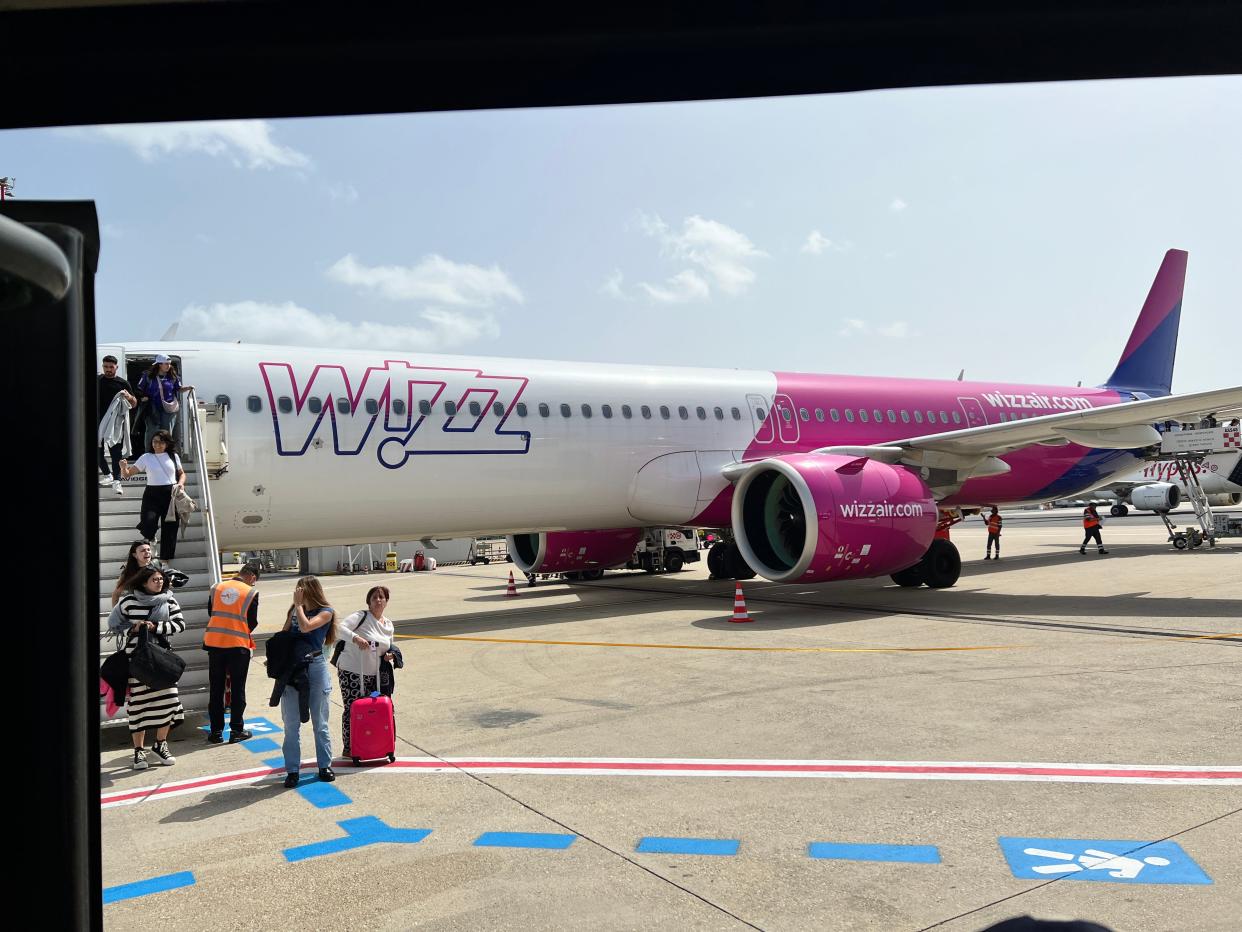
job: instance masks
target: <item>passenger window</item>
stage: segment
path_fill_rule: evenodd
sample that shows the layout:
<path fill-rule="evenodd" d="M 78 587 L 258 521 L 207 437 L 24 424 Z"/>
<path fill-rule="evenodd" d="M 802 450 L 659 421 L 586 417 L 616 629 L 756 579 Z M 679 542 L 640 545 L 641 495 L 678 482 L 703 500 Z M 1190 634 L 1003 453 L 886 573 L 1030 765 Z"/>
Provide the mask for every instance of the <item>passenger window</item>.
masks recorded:
<path fill-rule="evenodd" d="M 894 409 L 888 409 L 886 413 L 887 415 L 887 420 L 891 423 L 896 423 L 897 418 Z"/>
<path fill-rule="evenodd" d="M 447 415 L 455 416 L 457 412 L 457 407 L 455 402 L 449 401 L 445 401 L 444 408 Z"/>
<path fill-rule="evenodd" d="M 311 397 L 308 401 L 308 407 L 311 413 L 318 414 L 322 409 L 322 400 L 316 397 Z"/>
<path fill-rule="evenodd" d="M 806 422 L 810 420 L 810 416 L 809 412 L 807 408 L 804 407 L 799 409 L 799 415 L 802 421 Z"/>
<path fill-rule="evenodd" d="M 942 424 L 948 424 L 949 420 L 947 412 L 942 410 L 940 413 L 940 420 Z"/>
<path fill-rule="evenodd" d="M 432 414 L 431 402 L 425 399 L 418 402 L 418 409 L 422 415 L 426 416 Z"/>
<path fill-rule="evenodd" d="M 215 397 L 215 403 L 220 406 L 231 408 L 231 400 L 228 395 L 220 394 Z"/>
<path fill-rule="evenodd" d="M 834 408 L 830 409 L 830 418 L 834 423 L 838 423 L 840 420 L 840 413 L 838 409 Z"/>
<path fill-rule="evenodd" d="M 957 411 L 953 411 L 953 420 L 955 424 L 961 424 L 961 416 Z M 943 419 L 943 412 L 942 417 Z"/>
<path fill-rule="evenodd" d="M 581 411 L 584 418 L 592 418 L 592 410 L 590 405 L 586 404 L 581 404 Z"/>
<path fill-rule="evenodd" d="M 714 407 L 714 415 L 717 420 L 720 421 L 724 420 L 724 413 L 721 407 L 716 406 L 718 407 Z"/>
<path fill-rule="evenodd" d="M 761 406 L 755 409 L 756 419 L 761 423 L 766 420 L 766 415 L 765 411 Z"/>
<path fill-rule="evenodd" d="M 652 413 L 650 407 L 644 404 L 641 408 L 641 414 L 644 419 L 649 419 L 652 417 Z"/>
<path fill-rule="evenodd" d="M 908 411 L 904 409 L 900 411 L 902 422 L 908 424 L 910 421 L 910 416 Z"/>
<path fill-rule="evenodd" d="M 791 409 L 782 407 L 780 410 L 782 416 L 784 420 L 788 423 L 792 420 L 792 413 Z"/>
<path fill-rule="evenodd" d="M 881 423 L 883 419 L 882 412 L 878 409 L 873 409 L 872 412 L 874 419 L 875 423 Z"/>
<path fill-rule="evenodd" d="M 913 413 L 914 419 L 916 423 L 921 424 L 923 423 L 923 416 L 921 410 L 915 410 Z"/>
<path fill-rule="evenodd" d="M 731 409 L 732 418 L 735 420 L 741 420 L 741 416 L 739 408 L 733 406 Z"/>
<path fill-rule="evenodd" d="M 934 411 L 929 410 L 927 413 L 927 420 L 929 424 L 936 424 L 936 416 Z"/>
<path fill-rule="evenodd" d="M 247 397 L 247 407 L 250 412 L 257 413 L 262 410 L 262 402 L 258 395 L 252 395 Z"/>
<path fill-rule="evenodd" d="M 493 412 L 495 416 L 499 417 L 503 416 L 504 412 L 504 408 L 503 404 L 497 401 L 493 405 Z"/>
<path fill-rule="evenodd" d="M 613 413 L 611 406 L 607 404 L 601 405 L 601 410 L 602 416 L 606 419 L 612 419 Z"/>
<path fill-rule="evenodd" d="M 567 418 L 571 417 L 571 409 L 570 405 L 566 403 L 562 403 L 560 406 L 560 412 L 563 418 Z"/>
<path fill-rule="evenodd" d="M 522 402 L 518 402 L 516 406 L 516 410 L 519 417 L 526 418 L 528 414 L 528 410 L 526 404 Z"/>
<path fill-rule="evenodd" d="M 859 418 L 860 422 L 864 423 L 868 423 L 869 418 L 866 409 L 859 409 Z"/>
<path fill-rule="evenodd" d="M 365 402 L 365 407 L 368 414 L 373 415 L 378 415 L 378 403 L 376 399 L 368 398 Z"/>
<path fill-rule="evenodd" d="M 853 423 L 855 419 L 854 413 L 852 409 L 845 409 L 844 415 L 847 422 L 849 423 Z"/>
<path fill-rule="evenodd" d="M 338 412 L 342 414 L 350 414 L 352 411 L 352 406 L 350 401 L 346 398 L 337 399 L 336 406 Z"/>
<path fill-rule="evenodd" d="M 394 413 L 399 416 L 403 416 L 406 411 L 406 404 L 404 400 L 400 399 L 397 399 L 392 402 L 392 408 Z"/>
<path fill-rule="evenodd" d="M 815 413 L 816 421 L 822 423 L 825 419 L 825 414 L 822 408 L 816 408 Z"/>
<path fill-rule="evenodd" d="M 660 414 L 663 419 L 670 419 L 670 409 L 666 406 L 660 406 L 659 410 Z"/>
<path fill-rule="evenodd" d="M 699 405 L 696 410 L 697 417 L 701 420 L 705 420 L 707 416 L 705 408 Z"/>
<path fill-rule="evenodd" d="M 281 412 L 286 414 L 292 412 L 293 408 L 292 400 L 286 396 L 281 396 L 278 400 L 278 407 Z"/>
<path fill-rule="evenodd" d="M 471 415 L 477 418 L 481 415 L 481 408 L 479 403 L 475 401 L 469 402 L 469 411 Z"/>
<path fill-rule="evenodd" d="M 541 416 L 546 418 L 550 416 L 550 409 L 547 403 L 539 403 L 538 409 L 540 416 Z"/>
<path fill-rule="evenodd" d="M 621 407 L 622 415 L 624 419 L 632 419 L 632 409 L 630 405 L 626 404 Z"/>
<path fill-rule="evenodd" d="M 684 406 L 679 406 L 678 411 L 680 418 L 684 420 L 688 419 L 689 415 L 688 409 Z"/>

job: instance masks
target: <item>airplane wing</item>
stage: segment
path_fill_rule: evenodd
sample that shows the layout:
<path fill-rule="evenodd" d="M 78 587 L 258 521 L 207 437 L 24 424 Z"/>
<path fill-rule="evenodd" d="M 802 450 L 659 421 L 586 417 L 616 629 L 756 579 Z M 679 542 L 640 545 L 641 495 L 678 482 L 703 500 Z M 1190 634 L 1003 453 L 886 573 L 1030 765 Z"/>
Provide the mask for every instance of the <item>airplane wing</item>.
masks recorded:
<path fill-rule="evenodd" d="M 1004 453 L 1033 444 L 1056 446 L 1075 443 L 1094 448 L 1123 449 L 1139 448 L 1160 443 L 1160 435 L 1151 425 L 1156 422 L 1197 418 L 1208 413 L 1226 417 L 1242 410 L 1242 386 L 1128 402 L 1078 411 L 1067 412 L 913 437 L 877 447 L 837 446 L 823 448 L 817 452 L 868 457 L 890 463 L 899 463 L 924 469 L 938 498 L 951 493 L 969 478 L 1008 473 L 1009 465 L 997 458 Z"/>

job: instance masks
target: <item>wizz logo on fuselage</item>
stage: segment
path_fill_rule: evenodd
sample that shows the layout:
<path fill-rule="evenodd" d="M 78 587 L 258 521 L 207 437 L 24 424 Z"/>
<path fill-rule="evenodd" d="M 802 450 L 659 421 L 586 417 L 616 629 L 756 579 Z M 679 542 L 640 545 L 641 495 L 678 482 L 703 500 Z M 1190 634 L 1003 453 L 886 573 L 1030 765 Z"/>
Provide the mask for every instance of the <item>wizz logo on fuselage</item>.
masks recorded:
<path fill-rule="evenodd" d="M 315 364 L 300 384 L 292 363 L 262 362 L 259 366 L 272 412 L 277 452 L 281 456 L 303 456 L 312 445 L 328 420 L 335 455 L 359 455 L 369 445 L 374 446 L 379 463 L 387 468 L 398 469 L 412 456 L 526 454 L 530 445 L 530 432 L 503 428 L 528 381 L 525 377 L 485 375 L 481 370 L 415 366 L 403 360 L 386 360 L 382 366 L 367 367 L 355 384 L 343 365 Z"/>

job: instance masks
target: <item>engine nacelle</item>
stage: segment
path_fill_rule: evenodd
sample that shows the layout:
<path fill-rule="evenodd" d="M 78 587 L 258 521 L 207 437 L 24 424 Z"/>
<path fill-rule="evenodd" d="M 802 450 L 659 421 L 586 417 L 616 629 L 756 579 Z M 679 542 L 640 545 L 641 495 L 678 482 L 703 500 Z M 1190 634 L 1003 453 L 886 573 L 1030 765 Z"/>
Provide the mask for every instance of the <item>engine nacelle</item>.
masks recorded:
<path fill-rule="evenodd" d="M 1225 507 L 1242 504 L 1242 493 L 1216 493 L 1207 495 L 1207 502 L 1212 507 Z"/>
<path fill-rule="evenodd" d="M 738 480 L 732 499 L 732 524 L 736 545 L 747 563 L 765 578 L 779 582 L 812 582 L 884 576 L 912 566 L 922 558 L 934 538 L 939 512 L 929 488 L 910 470 L 864 458 L 807 453 L 759 461 Z"/>
<path fill-rule="evenodd" d="M 1131 504 L 1136 508 L 1144 510 L 1161 511 L 1167 511 L 1178 507 L 1181 501 L 1181 491 L 1179 485 L 1168 483 L 1157 483 L 1133 489 L 1130 494 Z"/>
<path fill-rule="evenodd" d="M 529 533 L 508 536 L 508 551 L 515 565 L 525 573 L 558 573 L 607 568 L 624 564 L 633 554 L 642 532 L 639 528 Z"/>

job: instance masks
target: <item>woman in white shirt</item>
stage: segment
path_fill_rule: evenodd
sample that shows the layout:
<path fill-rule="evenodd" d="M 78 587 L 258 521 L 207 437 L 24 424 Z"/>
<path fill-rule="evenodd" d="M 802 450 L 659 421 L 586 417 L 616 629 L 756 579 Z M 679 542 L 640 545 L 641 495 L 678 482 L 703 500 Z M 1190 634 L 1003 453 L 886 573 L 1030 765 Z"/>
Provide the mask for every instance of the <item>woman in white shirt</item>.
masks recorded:
<path fill-rule="evenodd" d="M 342 729 L 345 759 L 351 757 L 350 734 L 350 713 L 353 702 L 377 690 L 385 694 L 392 693 L 391 669 L 384 671 L 382 685 L 377 687 L 376 667 L 380 657 L 390 662 L 394 659 L 391 650 L 395 627 L 384 615 L 391 594 L 386 586 L 374 586 L 366 595 L 368 610 L 356 612 L 342 620 L 339 641 L 342 645 L 339 656 L 335 659 L 344 707 Z M 373 643 L 377 651 L 370 651 Z"/>
<path fill-rule="evenodd" d="M 178 525 L 175 513 L 170 521 L 168 517 L 174 484 L 184 489 L 186 476 L 176 452 L 176 441 L 167 431 L 159 430 L 151 439 L 151 451 L 140 456 L 131 467 L 126 460 L 121 460 L 121 472 L 127 478 L 140 472 L 147 472 L 147 481 L 142 498 L 140 518 L 137 528 L 145 540 L 154 541 L 157 528 L 161 528 L 159 559 L 163 561 L 171 560 L 175 555 Z"/>

